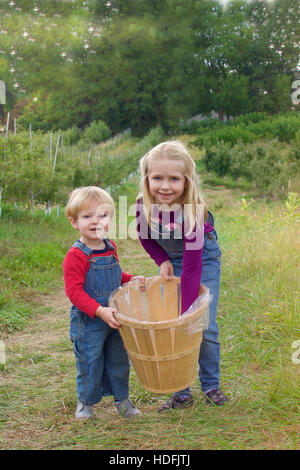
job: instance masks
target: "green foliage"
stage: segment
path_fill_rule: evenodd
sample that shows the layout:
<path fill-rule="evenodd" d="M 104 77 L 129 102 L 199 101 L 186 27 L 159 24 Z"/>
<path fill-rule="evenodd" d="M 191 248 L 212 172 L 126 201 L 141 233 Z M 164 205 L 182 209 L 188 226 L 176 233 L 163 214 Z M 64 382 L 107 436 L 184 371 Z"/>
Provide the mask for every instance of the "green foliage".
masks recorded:
<path fill-rule="evenodd" d="M 45 159 L 44 154 L 44 149 L 39 132 L 30 145 L 29 136 L 24 133 L 22 133 L 17 136 L 10 136 L 6 138 L 0 138 L 0 152 L 3 157 L 0 163 L 0 184 L 6 193 L 5 197 L 22 203 L 29 202 L 30 198 L 34 198 L 43 191 L 47 190 L 51 181 L 51 166 L 49 159 Z"/>
<path fill-rule="evenodd" d="M 238 125 L 243 124 L 247 126 L 252 123 L 254 124 L 259 122 L 260 124 L 266 120 L 266 119 L 270 119 L 266 112 L 251 112 L 253 113 L 249 113 L 239 116 L 233 121 L 234 125 Z"/>
<path fill-rule="evenodd" d="M 104 122 L 100 120 L 101 121 L 96 121 L 92 122 L 89 126 L 87 126 L 83 132 L 81 140 L 85 143 L 88 144 L 92 144 L 99 143 L 111 137 L 111 132 L 109 128 Z"/>
<path fill-rule="evenodd" d="M 238 143 L 238 142 L 247 143 L 253 142 L 256 138 L 255 134 L 247 129 L 243 127 L 239 126 L 226 126 L 209 132 L 199 136 L 195 142 L 196 145 L 200 147 L 205 147 L 211 145 L 215 145 L 218 143 L 223 142 L 232 146 Z"/>
<path fill-rule="evenodd" d="M 274 116 L 268 116 L 264 113 L 252 113 L 240 117 L 235 120 L 217 124 L 209 119 L 207 124 L 201 123 L 197 130 L 198 136 L 194 143 L 197 147 L 205 148 L 204 162 L 206 170 L 220 176 L 228 175 L 234 178 L 242 177 L 260 191 L 267 192 L 281 191 L 282 187 L 287 187 L 289 181 L 299 170 L 299 147 L 300 117 L 298 113 L 291 112 Z"/>
<path fill-rule="evenodd" d="M 63 135 L 64 143 L 69 146 L 76 144 L 80 139 L 82 135 L 82 133 L 80 129 L 76 126 L 75 125 L 63 132 Z"/>
<path fill-rule="evenodd" d="M 298 113 L 294 115 L 284 116 L 280 116 L 276 119 L 274 119 L 273 124 L 273 135 L 278 138 L 280 142 L 291 142 L 295 138 L 296 134 L 300 129 L 300 117 Z"/>
<path fill-rule="evenodd" d="M 287 187 L 289 180 L 296 175 L 299 167 L 295 150 L 291 145 L 282 144 L 275 140 L 269 141 L 258 141 L 247 145 L 240 143 L 232 147 L 227 144 L 220 144 L 207 148 L 204 160 L 207 170 L 215 172 L 219 176 L 229 175 L 235 178 L 241 177 L 251 182 L 253 186 L 262 192 L 272 192 L 281 190 L 282 186 Z"/>
<path fill-rule="evenodd" d="M 0 322 L 2 331 L 6 331 L 11 332 L 17 329 L 22 329 L 26 324 L 32 313 L 30 306 L 27 304 L 21 303 L 12 298 L 7 298 L 8 295 L 0 294 Z"/>
<path fill-rule="evenodd" d="M 207 171 L 211 171 L 215 172 L 219 176 L 223 176 L 229 173 L 231 162 L 231 156 L 230 147 L 225 144 L 217 146 L 211 146 L 207 148 L 204 157 L 204 161 Z"/>
<path fill-rule="evenodd" d="M 191 122 L 187 123 L 188 122 L 182 123 L 178 126 L 181 133 L 192 134 L 198 134 L 200 135 L 210 130 L 216 130 L 221 128 L 225 125 L 223 122 L 216 118 L 207 118 L 200 121 L 192 120 Z"/>
<path fill-rule="evenodd" d="M 199 121 L 194 120 L 189 123 L 185 122 L 184 124 L 180 126 L 180 130 L 185 133 L 190 134 L 197 134 L 201 136 L 209 131 L 213 131 L 221 129 L 224 129 L 224 127 L 237 126 L 246 127 L 250 131 L 258 135 L 259 125 L 257 128 L 255 124 L 259 123 L 260 126 L 264 125 L 266 123 L 270 126 L 273 117 L 269 116 L 266 112 L 253 112 L 251 113 L 243 114 L 239 116 L 234 119 L 231 119 L 225 122 L 219 119 L 215 118 L 209 118 Z"/>
<path fill-rule="evenodd" d="M 241 116 L 235 120 L 224 123 L 220 123 L 220 121 L 209 120 L 207 125 L 203 124 L 198 126 L 197 132 L 199 135 L 193 144 L 199 147 L 206 147 L 223 142 L 233 146 L 240 142 L 245 144 L 254 142 L 258 138 L 277 138 L 281 142 L 291 143 L 295 138 L 297 132 L 300 128 L 300 117 L 299 113 L 288 113 L 276 116 L 268 116 L 264 113 L 252 113 L 248 115 Z"/>
<path fill-rule="evenodd" d="M 143 138 L 127 150 L 126 154 L 114 155 L 112 152 L 115 144 L 113 140 L 107 142 L 101 146 L 87 144 L 85 139 L 79 140 L 77 144 L 68 147 L 66 143 L 75 141 L 81 133 L 74 127 L 64 133 L 44 134 L 37 132 L 32 133 L 31 144 L 28 132 L 19 133 L 15 136 L 9 134 L 7 138 L 0 138 L 0 155 L 4 155 L 0 162 L 0 186 L 2 190 L 2 202 L 12 201 L 21 206 L 26 205 L 31 207 L 33 213 L 35 203 L 55 203 L 64 204 L 70 192 L 76 187 L 84 185 L 99 185 L 104 188 L 116 189 L 129 175 L 137 171 L 140 158 L 152 147 L 162 141 L 163 135 L 161 128 L 154 128 Z M 107 127 L 101 124 L 92 128 L 98 130 L 95 137 L 98 137 L 101 130 L 107 131 Z M 123 138 L 130 138 L 126 132 Z M 115 141 L 122 142 L 122 136 Z M 52 142 L 52 151 L 49 143 Z"/>
<path fill-rule="evenodd" d="M 0 286 L 0 322 L 2 330 L 11 331 L 22 328 L 32 316 L 35 294 L 49 291 L 50 286 L 61 283 L 62 262 L 67 249 L 71 246 L 74 234 L 70 229 L 69 224 L 62 212 L 58 218 L 56 214 L 46 217 L 41 209 L 35 211 L 33 216 L 29 210 L 25 210 L 21 205 L 17 207 L 10 203 L 5 203 L 2 207 L 2 214 L 0 218 L 0 269 L 1 273 Z"/>
<path fill-rule="evenodd" d="M 291 192 L 289 192 L 286 200 L 284 204 L 285 204 L 286 214 L 289 221 L 294 222 L 299 222 L 300 220 L 300 212 L 299 214 L 300 206 L 300 200 L 298 197 L 297 193 Z"/>
<path fill-rule="evenodd" d="M 129 126 L 135 136 L 142 136 L 157 124 L 167 131 L 176 129 L 179 122 L 199 113 L 208 114 L 213 110 L 223 116 L 236 116 L 254 111 L 274 113 L 291 109 L 291 87 L 299 57 L 295 39 L 298 33 L 299 11 L 297 0 L 277 0 L 268 4 L 243 0 L 229 3 L 226 8 L 216 1 L 166 0 L 151 2 L 144 0 L 111 1 L 77 0 L 63 2 L 15 0 L 15 2 L 0 1 L 0 30 L 1 34 L 0 77 L 7 85 L 7 100 L 6 111 L 16 104 L 18 120 L 27 128 L 31 123 L 33 129 L 50 130 L 67 129 L 73 126 L 83 129 L 91 122 L 104 121 L 114 134 Z M 280 139 L 286 139 L 287 130 Z"/>

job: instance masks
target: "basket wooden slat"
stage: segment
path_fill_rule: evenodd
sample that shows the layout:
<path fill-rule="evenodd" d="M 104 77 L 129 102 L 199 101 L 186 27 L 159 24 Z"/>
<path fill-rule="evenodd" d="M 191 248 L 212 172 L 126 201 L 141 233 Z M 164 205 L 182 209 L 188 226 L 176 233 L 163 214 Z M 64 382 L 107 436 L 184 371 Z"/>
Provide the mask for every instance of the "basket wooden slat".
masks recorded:
<path fill-rule="evenodd" d="M 116 291 L 110 300 L 110 305 L 116 307 L 119 313 L 115 316 L 122 325 L 119 331 L 141 385 L 146 389 L 154 393 L 170 393 L 184 389 L 193 383 L 197 374 L 199 352 L 202 339 L 202 331 L 198 326 L 199 320 L 203 315 L 204 310 L 208 308 L 208 297 L 198 310 L 180 316 L 180 278 L 175 278 L 171 281 L 166 281 L 159 277 L 146 278 L 146 292 L 141 292 L 138 287 L 138 281 L 134 281 L 124 285 Z M 207 289 L 202 286 L 201 293 L 206 293 Z"/>
<path fill-rule="evenodd" d="M 163 317 L 162 316 L 163 311 L 162 308 L 162 287 L 160 282 L 154 281 L 154 282 L 150 284 L 146 291 L 146 295 L 149 315 L 148 321 L 154 322 L 161 321 Z"/>
<path fill-rule="evenodd" d="M 165 281 L 163 285 L 164 289 L 163 304 L 163 313 L 162 320 L 168 320 L 179 317 L 181 312 L 180 291 L 180 282 L 174 282 L 167 284 L 170 281 Z"/>

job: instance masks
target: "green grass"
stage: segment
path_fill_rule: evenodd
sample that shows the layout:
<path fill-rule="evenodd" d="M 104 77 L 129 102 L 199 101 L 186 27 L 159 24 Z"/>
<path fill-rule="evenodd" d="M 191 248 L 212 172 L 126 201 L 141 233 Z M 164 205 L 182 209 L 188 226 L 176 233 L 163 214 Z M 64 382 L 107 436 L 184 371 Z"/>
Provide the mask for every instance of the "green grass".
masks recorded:
<path fill-rule="evenodd" d="M 68 309 L 64 304 L 61 264 L 64 254 L 77 236 L 62 216 L 46 218 L 40 214 L 33 219 L 28 215 L 18 219 L 11 217 L 0 220 L 1 252 L 1 285 L 0 306 L 1 336 L 6 345 L 7 363 L 0 366 L 0 448 L 5 449 L 138 449 L 173 450 L 212 449 L 219 450 L 240 449 L 300 449 L 299 432 L 300 393 L 299 386 L 300 365 L 292 362 L 292 342 L 300 339 L 299 294 L 299 222 L 288 214 L 288 210 L 282 201 L 253 200 L 238 188 L 230 189 L 222 187 L 208 186 L 203 190 L 214 213 L 222 254 L 222 272 L 218 322 L 220 331 L 221 353 L 221 386 L 231 400 L 221 408 L 206 406 L 197 380 L 192 386 L 196 404 L 191 408 L 162 415 L 155 410 L 167 396 L 154 395 L 141 387 L 133 369 L 130 378 L 131 397 L 144 414 L 138 421 L 124 420 L 118 416 L 109 397 L 96 406 L 97 421 L 84 423 L 73 420 L 76 403 L 75 365 L 71 344 L 68 337 Z M 157 269 L 136 240 L 117 240 L 120 261 L 123 269 L 134 274 L 156 275 Z M 128 194 L 130 204 L 134 202 L 138 189 L 134 180 L 120 189 L 119 194 Z M 41 301 L 43 294 L 48 294 L 47 300 Z"/>
<path fill-rule="evenodd" d="M 216 175 L 210 174 L 212 175 L 208 175 L 203 178 L 202 183 L 204 188 L 223 186 L 226 188 L 231 189 L 239 189 L 242 191 L 248 191 L 251 189 L 251 185 L 246 181 L 241 179 L 237 180 L 233 180 L 231 177 L 227 176 L 222 178 Z"/>
<path fill-rule="evenodd" d="M 32 306 L 36 307 L 34 300 L 37 294 L 48 293 L 61 283 L 62 269 L 62 261 L 68 248 L 74 240 L 74 231 L 72 232 L 63 213 L 57 218 L 54 213 L 50 216 L 45 216 L 43 210 L 37 210 L 33 216 L 25 209 L 17 211 L 8 205 L 2 208 L 2 216 L 0 220 L 0 269 L 1 273 L 0 286 L 0 330 L 9 330 L 20 329 L 26 324 L 32 313 Z"/>

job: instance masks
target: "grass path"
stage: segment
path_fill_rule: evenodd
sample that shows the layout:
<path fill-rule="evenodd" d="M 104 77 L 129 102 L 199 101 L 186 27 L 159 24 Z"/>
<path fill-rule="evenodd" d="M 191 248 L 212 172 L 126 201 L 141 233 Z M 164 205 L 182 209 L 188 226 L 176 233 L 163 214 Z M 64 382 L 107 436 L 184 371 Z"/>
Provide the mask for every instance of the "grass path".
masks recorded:
<path fill-rule="evenodd" d="M 26 328 L 12 334 L 6 338 L 7 354 L 9 365 L 7 369 L 0 379 L 0 384 L 7 392 L 8 404 L 5 408 L 2 418 L 6 424 L 0 439 L 2 448 L 33 449 L 48 447 L 47 442 L 55 425 L 52 421 L 54 414 L 58 412 L 62 418 L 66 413 L 67 409 L 63 401 L 55 403 L 50 397 L 51 392 L 63 382 L 59 372 L 64 363 L 71 361 L 72 353 L 66 349 L 57 347 L 58 344 L 62 345 L 66 342 L 67 320 L 66 312 L 69 307 L 69 302 L 62 289 L 53 296 L 40 296 L 41 305 L 47 306 L 47 313 L 37 314 Z M 56 372 L 53 377 L 51 371 L 56 369 Z"/>

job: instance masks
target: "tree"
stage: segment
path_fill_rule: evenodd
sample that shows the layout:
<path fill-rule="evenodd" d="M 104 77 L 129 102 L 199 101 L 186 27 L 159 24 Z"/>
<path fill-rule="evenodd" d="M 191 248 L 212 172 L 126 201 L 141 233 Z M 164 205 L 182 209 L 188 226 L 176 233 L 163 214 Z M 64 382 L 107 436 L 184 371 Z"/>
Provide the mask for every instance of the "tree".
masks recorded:
<path fill-rule="evenodd" d="M 251 47 L 249 51 L 249 67 L 247 73 L 250 77 L 252 92 L 255 98 L 255 109 L 273 112 L 287 109 L 287 88 L 288 78 L 294 75 L 299 59 L 299 25 L 300 21 L 299 6 L 297 0 L 277 0 L 270 4 L 265 1 L 255 1 L 250 3 L 248 9 L 248 13 L 252 31 L 253 39 Z M 283 88 L 279 87 L 279 83 L 284 84 Z"/>
<path fill-rule="evenodd" d="M 75 0 L 71 2 L 17 0 L 0 2 L 0 73 L 5 74 L 8 92 L 8 110 L 16 101 L 28 100 L 22 121 L 44 130 L 66 129 L 75 125 L 83 129 L 93 121 L 103 120 L 114 133 L 128 127 L 137 135 L 143 134 L 150 128 L 158 124 L 167 129 L 176 126 L 179 120 L 200 112 L 207 114 L 214 109 L 221 116 L 262 110 L 273 112 L 289 109 L 288 87 L 294 77 L 298 61 L 299 33 L 299 17 L 298 0 L 276 0 L 271 4 L 265 0 L 234 0 L 225 7 L 217 0 Z"/>

